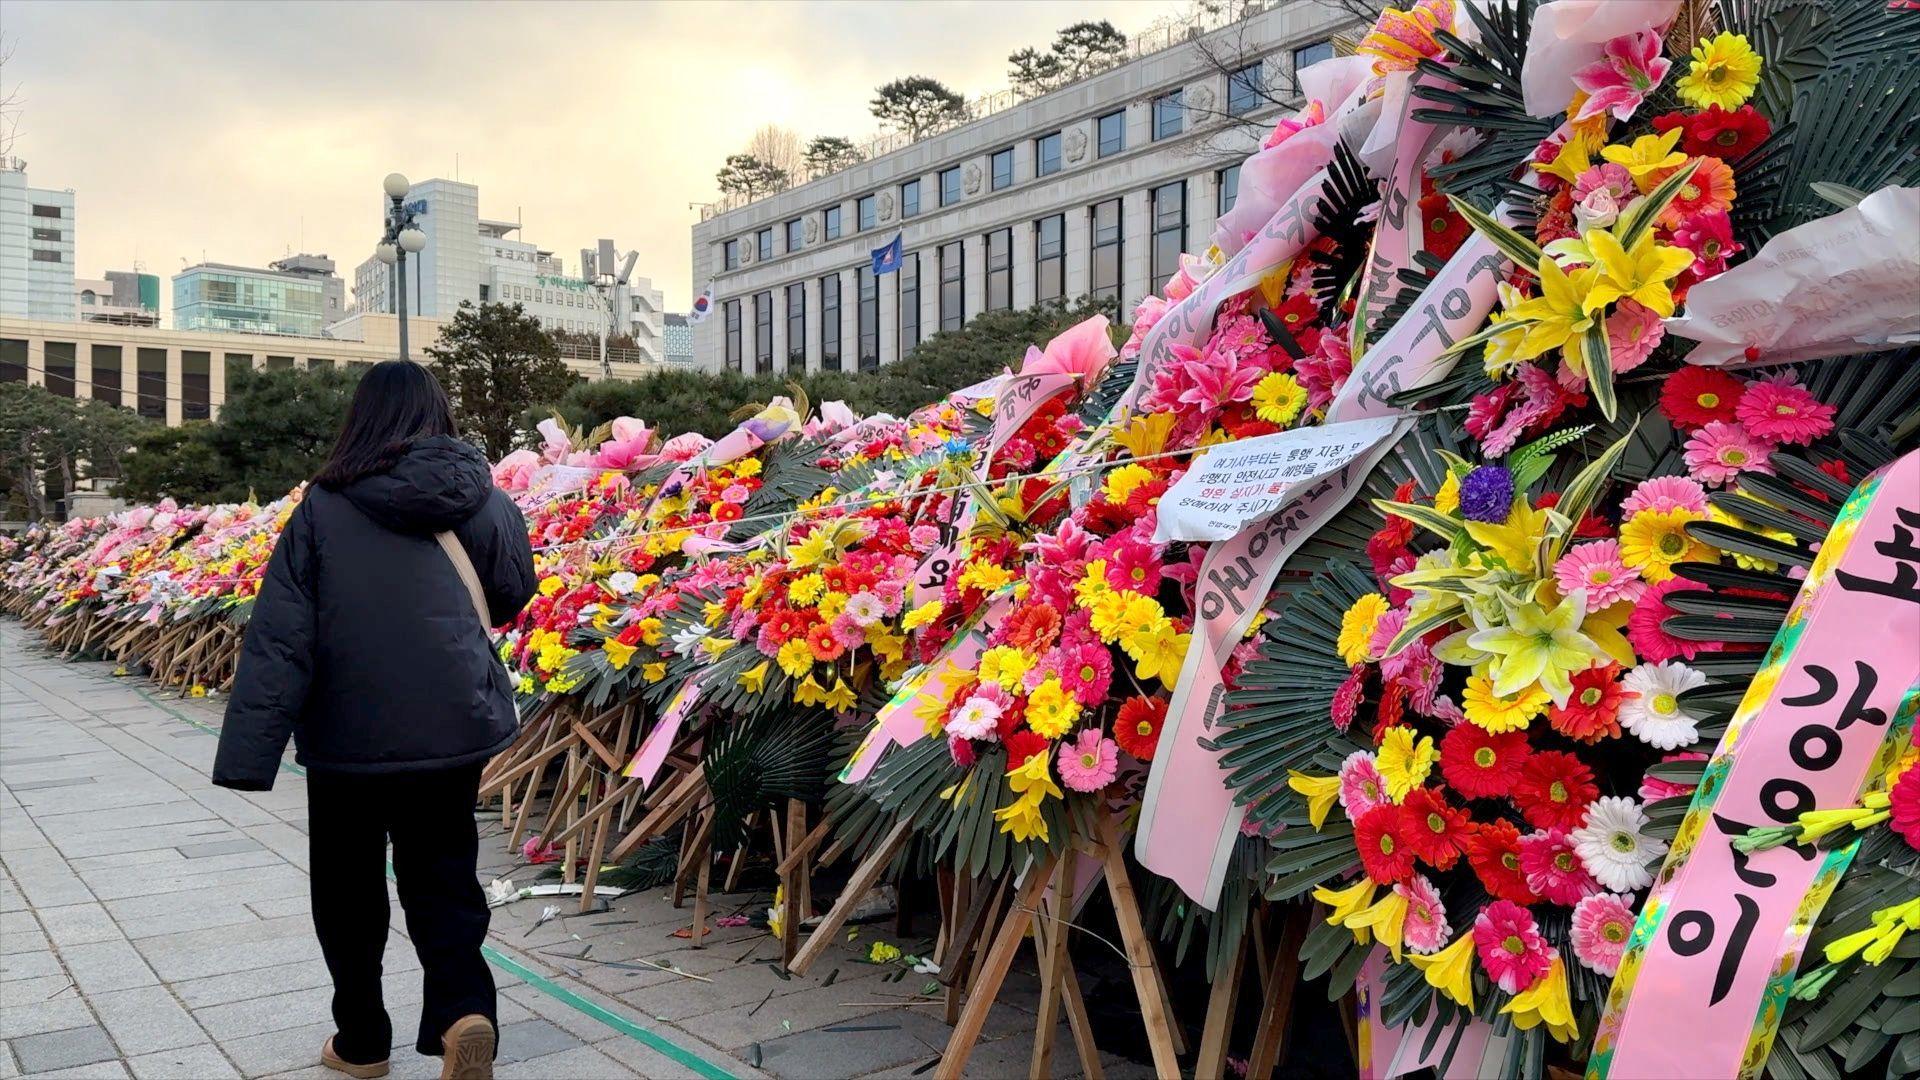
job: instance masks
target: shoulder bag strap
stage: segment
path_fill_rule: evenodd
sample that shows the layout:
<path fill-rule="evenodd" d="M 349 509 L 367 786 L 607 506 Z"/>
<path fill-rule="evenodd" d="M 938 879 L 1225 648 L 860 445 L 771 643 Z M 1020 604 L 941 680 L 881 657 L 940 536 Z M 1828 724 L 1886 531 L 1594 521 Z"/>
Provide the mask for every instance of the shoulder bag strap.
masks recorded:
<path fill-rule="evenodd" d="M 449 559 L 469 594 L 473 608 L 485 632 L 491 632 L 491 623 L 483 588 L 471 559 L 455 534 L 451 531 L 436 533 L 436 539 Z"/>

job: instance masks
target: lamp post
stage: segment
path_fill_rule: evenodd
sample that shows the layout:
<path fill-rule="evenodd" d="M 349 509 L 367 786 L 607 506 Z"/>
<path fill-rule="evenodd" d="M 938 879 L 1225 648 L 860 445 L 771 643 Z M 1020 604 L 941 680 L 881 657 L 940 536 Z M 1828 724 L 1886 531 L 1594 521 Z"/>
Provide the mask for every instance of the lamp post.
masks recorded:
<path fill-rule="evenodd" d="M 427 242 L 425 233 L 413 225 L 417 212 L 403 202 L 411 187 L 410 181 L 401 173 L 389 173 L 383 181 L 383 189 L 389 201 L 383 237 L 376 249 L 376 256 L 384 263 L 396 267 L 397 314 L 400 359 L 410 359 L 407 319 L 406 274 L 407 256 L 421 251 Z"/>
<path fill-rule="evenodd" d="M 613 376 L 608 354 L 609 337 L 613 322 L 617 318 L 616 305 L 616 290 L 617 280 L 613 274 L 602 272 L 593 278 L 593 286 L 606 308 L 606 318 L 601 321 L 599 337 L 599 360 L 602 377 L 609 379 Z"/>

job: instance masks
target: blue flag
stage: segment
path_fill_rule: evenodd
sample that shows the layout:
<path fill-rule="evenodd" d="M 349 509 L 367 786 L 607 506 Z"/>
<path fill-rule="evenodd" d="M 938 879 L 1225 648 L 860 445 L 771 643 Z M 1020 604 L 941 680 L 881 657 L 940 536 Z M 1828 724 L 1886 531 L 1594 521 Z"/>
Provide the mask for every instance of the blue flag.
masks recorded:
<path fill-rule="evenodd" d="M 903 258 L 903 243 L 902 234 L 897 233 L 893 240 L 886 245 L 871 252 L 872 261 L 871 272 L 876 276 L 898 271 Z"/>

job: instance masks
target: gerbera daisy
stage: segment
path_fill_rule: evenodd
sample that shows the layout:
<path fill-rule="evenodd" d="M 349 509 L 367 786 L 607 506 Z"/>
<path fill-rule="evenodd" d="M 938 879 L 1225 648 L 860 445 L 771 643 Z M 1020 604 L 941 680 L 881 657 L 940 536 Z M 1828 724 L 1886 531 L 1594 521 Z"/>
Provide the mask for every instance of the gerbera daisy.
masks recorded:
<path fill-rule="evenodd" d="M 1739 423 L 1755 437 L 1773 442 L 1803 445 L 1832 431 L 1836 407 L 1820 401 L 1801 385 L 1761 381 L 1748 386 L 1737 408 Z"/>
<path fill-rule="evenodd" d="M 1725 212 L 1730 209 L 1737 194 L 1734 176 L 1731 167 L 1718 157 L 1693 158 L 1693 172 L 1661 215 L 1659 222 L 1663 227 L 1674 229 L 1690 219 L 1702 215 Z"/>
<path fill-rule="evenodd" d="M 1074 742 L 1063 747 L 1056 764 L 1063 784 L 1071 790 L 1086 793 L 1099 791 L 1113 781 L 1117 771 L 1117 746 L 1113 741 L 1104 737 L 1098 729 L 1088 728 L 1081 731 Z"/>
<path fill-rule="evenodd" d="M 1621 512 L 1629 517 L 1645 510 L 1667 511 L 1675 509 L 1684 509 L 1703 515 L 1709 510 L 1704 490 L 1697 482 L 1682 476 L 1661 476 L 1642 481 L 1621 504 Z"/>
<path fill-rule="evenodd" d="M 1381 776 L 1373 754 L 1365 751 L 1358 751 L 1349 755 L 1343 762 L 1339 771 L 1339 799 L 1349 818 L 1356 820 L 1380 806 L 1389 804 L 1385 782 Z"/>
<path fill-rule="evenodd" d="M 1586 806 L 1599 794 L 1588 766 L 1573 754 L 1557 751 L 1537 751 L 1529 758 L 1513 791 L 1513 801 L 1525 819 L 1536 828 L 1555 828 L 1571 829 L 1581 824 Z"/>
<path fill-rule="evenodd" d="M 1506 795 L 1517 782 L 1522 768 L 1531 750 L 1524 732 L 1491 733 L 1473 724 L 1460 724 L 1449 730 L 1441 742 L 1440 769 L 1447 784 L 1469 798 L 1488 798 Z"/>
<path fill-rule="evenodd" d="M 1536 903 L 1538 899 L 1527 886 L 1518 853 L 1519 833 L 1514 825 L 1504 820 L 1479 823 L 1467 841 L 1467 855 L 1469 864 L 1485 889 L 1491 895 L 1521 904 Z"/>
<path fill-rule="evenodd" d="M 1555 581 L 1562 594 L 1570 594 L 1577 590 L 1585 590 L 1586 609 L 1589 613 L 1602 610 L 1624 600 L 1633 600 L 1644 588 L 1637 569 L 1629 567 L 1621 560 L 1619 542 L 1609 539 L 1581 544 L 1573 547 L 1554 564 Z"/>
<path fill-rule="evenodd" d="M 1120 747 L 1139 761 L 1150 762 L 1154 757 L 1160 732 L 1167 710 L 1166 699 L 1135 695 L 1120 705 L 1114 724 L 1114 737 Z"/>
<path fill-rule="evenodd" d="M 1622 725 L 1643 741 L 1661 750 L 1674 750 L 1698 742 L 1697 726 L 1699 718 L 1687 712 L 1679 703 L 1679 695 L 1706 684 L 1705 674 L 1676 661 L 1642 664 L 1629 671 L 1622 680 L 1626 694 L 1619 713 Z"/>
<path fill-rule="evenodd" d="M 1368 650 L 1377 621 L 1390 607 L 1385 597 L 1377 593 L 1368 593 L 1358 598 L 1343 615 L 1336 647 L 1343 660 L 1350 665 L 1361 663 L 1369 659 Z"/>
<path fill-rule="evenodd" d="M 1642 832 L 1649 821 L 1640 805 L 1630 798 L 1608 796 L 1596 800 L 1588 807 L 1584 822 L 1571 835 L 1576 851 L 1588 870 L 1601 885 L 1614 892 L 1630 892 L 1649 885 L 1653 879 L 1647 865 L 1665 855 L 1667 844 Z"/>
<path fill-rule="evenodd" d="M 1423 783 L 1438 755 L 1431 738 L 1419 735 L 1409 727 L 1393 727 L 1382 734 L 1376 756 L 1376 762 L 1390 798 L 1398 802 Z"/>
<path fill-rule="evenodd" d="M 1673 565 L 1681 562 L 1696 561 L 1710 562 L 1717 561 L 1715 549 L 1691 537 L 1684 528 L 1689 522 L 1705 520 L 1705 514 L 1683 509 L 1666 511 L 1644 510 L 1633 515 L 1622 525 L 1620 533 L 1620 553 L 1626 565 L 1636 568 L 1647 582 L 1657 584 L 1674 577 Z"/>
<path fill-rule="evenodd" d="M 1452 934 L 1447 922 L 1445 905 L 1436 887 L 1424 876 L 1415 873 L 1407 882 L 1397 884 L 1392 888 L 1408 903 L 1403 928 L 1403 936 L 1407 948 L 1418 954 L 1430 954 L 1439 950 Z"/>
<path fill-rule="evenodd" d="M 1406 880 L 1412 875 L 1414 866 L 1414 848 L 1410 842 L 1405 815 L 1400 807 L 1388 804 L 1375 807 L 1360 817 L 1355 826 L 1355 841 L 1365 872 L 1370 879 L 1381 884 L 1395 884 Z"/>
<path fill-rule="evenodd" d="M 1682 783 L 1663 779 L 1650 774 L 1643 776 L 1637 794 L 1642 803 L 1651 803 L 1669 798 L 1691 795 L 1698 785 L 1693 783 Z M 1710 755 L 1697 751 L 1664 754 L 1660 759 L 1662 763 L 1680 761 L 1707 761 Z"/>
<path fill-rule="evenodd" d="M 1574 955 L 1583 965 L 1603 976 L 1610 978 L 1616 974 L 1635 922 L 1630 896 L 1607 892 L 1597 892 L 1580 900 L 1574 907 L 1570 933 Z"/>
<path fill-rule="evenodd" d="M 1464 811 L 1448 804 L 1445 798 L 1434 788 L 1419 788 L 1409 793 L 1402 804 L 1408 826 L 1407 836 L 1417 859 L 1439 870 L 1450 870 L 1460 857 L 1471 821 Z"/>
<path fill-rule="evenodd" d="M 1586 896 L 1598 891 L 1597 882 L 1583 865 L 1567 832 L 1561 828 L 1536 831 L 1522 836 L 1519 845 L 1521 867 L 1530 889 L 1546 901 L 1564 906 L 1571 906 Z"/>
<path fill-rule="evenodd" d="M 996 737 L 998 723 L 1005 710 L 1001 703 L 976 695 L 969 697 L 953 710 L 943 728 L 947 734 L 968 739 L 986 739 Z"/>
<path fill-rule="evenodd" d="M 1695 641 L 1676 637 L 1666 632 L 1662 625 L 1665 620 L 1680 613 L 1664 601 L 1671 592 L 1706 589 L 1705 585 L 1677 577 L 1672 577 L 1665 581 L 1649 587 L 1640 597 L 1628 619 L 1626 635 L 1637 656 L 1647 661 L 1658 662 L 1678 658 L 1691 659 L 1702 652 L 1720 651 L 1723 647 L 1719 641 Z"/>
<path fill-rule="evenodd" d="M 1278 425 L 1287 425 L 1297 418 L 1308 401 L 1307 391 L 1294 376 L 1283 372 L 1273 372 L 1263 377 L 1254 389 L 1252 400 L 1256 416 L 1260 419 Z"/>
<path fill-rule="evenodd" d="M 1537 684 L 1531 684 L 1512 695 L 1503 697 L 1494 693 L 1491 678 L 1476 674 L 1468 679 L 1461 698 L 1468 722 L 1492 733 L 1523 731 L 1551 702 L 1551 696 Z"/>
<path fill-rule="evenodd" d="M 1573 691 L 1566 706 L 1551 706 L 1548 711 L 1549 724 L 1557 731 L 1576 741 L 1591 743 L 1619 735 L 1618 714 L 1625 695 L 1619 681 L 1619 665 L 1610 663 L 1572 676 Z"/>
<path fill-rule="evenodd" d="M 1752 471 L 1770 475 L 1773 471 L 1767 457 L 1771 449 L 1768 444 L 1754 436 L 1739 424 L 1714 421 L 1697 430 L 1686 442 L 1684 458 L 1690 476 L 1710 486 L 1719 486 L 1730 482 L 1743 472 Z"/>
<path fill-rule="evenodd" d="M 1499 899 L 1485 907 L 1476 918 L 1473 932 L 1476 954 L 1489 976 L 1499 988 L 1510 994 L 1516 994 L 1528 988 L 1547 973 L 1552 963 L 1552 952 L 1539 932 L 1532 914 L 1515 902 Z"/>
<path fill-rule="evenodd" d="M 1609 346 L 1610 369 L 1615 375 L 1631 371 L 1642 365 L 1665 337 L 1665 327 L 1658 314 L 1631 299 L 1622 297 L 1606 320 Z M 1569 373 L 1577 374 L 1569 365 L 1560 369 L 1563 376 Z"/>
<path fill-rule="evenodd" d="M 1712 421 L 1733 422 L 1737 416 L 1737 406 L 1744 389 L 1743 382 L 1724 371 L 1693 365 L 1685 365 L 1667 377 L 1662 385 L 1659 410 L 1676 426 L 1684 430 L 1696 429 Z"/>
<path fill-rule="evenodd" d="M 1724 109 L 1735 109 L 1747 100 L 1757 85 L 1763 59 L 1750 46 L 1744 35 L 1722 32 L 1710 40 L 1704 39 L 1692 50 L 1689 72 L 1677 81 L 1676 89 L 1682 100 L 1693 107 L 1702 109 L 1717 105 Z"/>
<path fill-rule="evenodd" d="M 1082 706 L 1092 708 L 1104 702 L 1110 687 L 1112 671 L 1111 652 L 1105 647 L 1092 641 L 1064 646 L 1059 651 L 1058 670 L 1061 683 Z"/>
<path fill-rule="evenodd" d="M 1354 664 L 1348 676 L 1336 691 L 1331 704 L 1331 718 L 1337 730 L 1344 732 L 1349 728 L 1356 715 L 1364 690 L 1367 668 L 1366 664 Z"/>
<path fill-rule="evenodd" d="M 1690 269 L 1696 278 L 1704 279 L 1725 271 L 1728 257 L 1745 249 L 1732 236 L 1730 217 L 1724 210 L 1690 216 L 1678 223 L 1672 230 L 1672 238 L 1675 244 L 1692 252 L 1696 258 Z"/>
<path fill-rule="evenodd" d="M 1905 840 L 1910 847 L 1920 850 L 1920 767 L 1909 767 L 1889 790 L 1890 827 Z"/>
<path fill-rule="evenodd" d="M 1654 119 L 1655 128 L 1663 132 L 1679 125 L 1683 131 L 1681 147 L 1688 155 L 1717 157 L 1727 161 L 1736 161 L 1765 141 L 1771 131 L 1770 122 L 1755 110 L 1750 103 L 1730 111 L 1714 105 L 1691 115 L 1675 112 Z"/>
<path fill-rule="evenodd" d="M 1436 192 L 1422 197 L 1418 202 L 1422 227 L 1422 244 L 1428 252 L 1443 260 L 1450 259 L 1472 231 L 1471 225 L 1455 210 L 1444 193 Z"/>
<path fill-rule="evenodd" d="M 1115 589 L 1149 596 L 1158 590 L 1162 575 L 1162 565 L 1150 544 L 1130 542 L 1122 544 L 1107 557 L 1106 576 L 1108 584 Z"/>
<path fill-rule="evenodd" d="M 1003 739 L 1007 752 L 1007 767 L 1009 771 L 1024 765 L 1033 756 L 1047 754 L 1052 746 L 1052 741 L 1026 728 L 1021 728 L 1007 734 Z"/>

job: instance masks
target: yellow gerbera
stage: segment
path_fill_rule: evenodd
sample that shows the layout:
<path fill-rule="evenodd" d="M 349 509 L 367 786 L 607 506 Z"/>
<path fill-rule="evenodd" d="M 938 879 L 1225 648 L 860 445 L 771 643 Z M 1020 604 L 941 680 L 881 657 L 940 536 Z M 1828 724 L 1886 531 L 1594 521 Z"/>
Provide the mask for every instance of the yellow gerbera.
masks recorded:
<path fill-rule="evenodd" d="M 1369 593 L 1357 599 L 1343 615 L 1336 646 L 1340 656 L 1349 666 L 1367 661 L 1370 653 L 1370 642 L 1379 621 L 1390 607 L 1386 599 L 1378 593 Z"/>
<path fill-rule="evenodd" d="M 1673 565 L 1686 561 L 1718 562 L 1717 550 L 1687 535 L 1685 527 L 1689 522 L 1703 520 L 1704 514 L 1683 507 L 1665 511 L 1647 509 L 1633 515 L 1621 528 L 1620 549 L 1622 560 L 1628 565 L 1639 569 L 1644 580 L 1656 584 L 1674 577 Z"/>
<path fill-rule="evenodd" d="M 1744 35 L 1723 32 L 1709 40 L 1703 40 L 1693 49 L 1690 71 L 1676 82 L 1676 89 L 1683 102 L 1703 110 L 1715 104 L 1728 111 L 1735 110 L 1750 97 L 1757 85 L 1763 58 L 1752 49 Z"/>
<path fill-rule="evenodd" d="M 1080 706 L 1057 677 L 1048 677 L 1035 690 L 1029 699 L 1026 714 L 1028 726 L 1035 732 L 1049 739 L 1058 739 L 1064 736 L 1080 713 Z"/>
<path fill-rule="evenodd" d="M 1254 389 L 1252 400 L 1256 415 L 1261 420 L 1280 425 L 1289 424 L 1298 416 L 1308 400 L 1307 392 L 1292 375 L 1282 372 L 1274 372 L 1263 377 Z"/>
<path fill-rule="evenodd" d="M 797 679 L 806 676 L 811 670 L 814 660 L 813 653 L 806 640 L 801 637 L 796 637 L 786 642 L 779 648 L 776 659 L 780 667 L 790 676 Z"/>
<path fill-rule="evenodd" d="M 1424 782 L 1439 754 L 1431 737 L 1419 736 L 1409 727 L 1393 727 L 1384 734 L 1377 752 L 1377 766 L 1386 785 L 1389 798 L 1397 804 Z"/>
<path fill-rule="evenodd" d="M 1493 693 L 1491 678 L 1475 675 L 1468 678 L 1463 694 L 1463 707 L 1468 721 L 1494 734 L 1525 729 L 1547 706 L 1551 697 L 1535 683 L 1515 694 L 1504 697 Z"/>
<path fill-rule="evenodd" d="M 1152 480 L 1154 475 L 1148 468 L 1135 464 L 1127 464 L 1110 473 L 1104 485 L 1104 492 L 1107 502 L 1117 504 L 1124 503 L 1134 490 Z"/>
<path fill-rule="evenodd" d="M 986 650 L 980 655 L 979 678 L 984 683 L 993 683 L 1010 692 L 1018 693 L 1023 680 L 1032 663 L 1031 658 L 1021 650 L 1012 646 L 997 646 Z"/>

